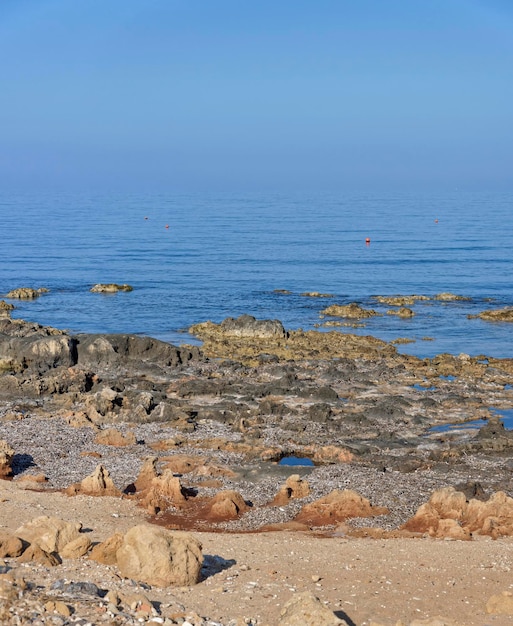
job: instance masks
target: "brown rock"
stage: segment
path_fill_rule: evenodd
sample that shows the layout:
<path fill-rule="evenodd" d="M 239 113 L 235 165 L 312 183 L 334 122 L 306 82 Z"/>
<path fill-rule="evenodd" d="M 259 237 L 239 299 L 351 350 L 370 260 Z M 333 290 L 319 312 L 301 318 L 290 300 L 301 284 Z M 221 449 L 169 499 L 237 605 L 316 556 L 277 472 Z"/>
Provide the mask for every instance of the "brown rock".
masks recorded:
<path fill-rule="evenodd" d="M 278 626 L 348 626 L 346 621 L 336 616 L 335 614 L 322 604 L 320 600 L 309 591 L 295 594 L 284 606 L 282 610 Z"/>
<path fill-rule="evenodd" d="M 117 552 L 123 543 L 123 533 L 115 533 L 115 534 L 103 542 L 94 546 L 89 555 L 90 559 L 102 564 L 109 565 L 113 565 L 117 563 L 117 558 L 116 556 Z"/>
<path fill-rule="evenodd" d="M 199 581 L 202 559 L 201 544 L 189 533 L 171 531 L 159 527 L 147 525 L 138 525 L 129 530 L 124 536 L 122 545 L 117 552 L 117 562 L 119 570 L 122 576 L 160 587 L 175 585 L 185 586 L 195 584 Z"/>
<path fill-rule="evenodd" d="M 388 513 L 388 508 L 372 506 L 369 501 L 353 490 L 334 490 L 329 494 L 303 507 L 295 520 L 316 525 L 332 524 L 353 517 L 371 517 Z"/>
<path fill-rule="evenodd" d="M 297 498 L 303 498 L 309 495 L 310 489 L 307 481 L 303 480 L 297 473 L 288 477 L 285 483 L 278 492 L 272 503 L 273 506 L 278 506 L 286 504 L 292 499 Z"/>
<path fill-rule="evenodd" d="M 354 302 L 347 305 L 340 305 L 334 304 L 321 311 L 322 315 L 359 319 L 364 319 L 379 315 L 377 312 L 371 309 L 364 309 Z"/>
<path fill-rule="evenodd" d="M 18 562 L 23 563 L 35 562 L 46 567 L 53 567 L 60 564 L 60 560 L 56 552 L 48 553 L 36 544 L 33 544 L 28 547 L 18 559 Z"/>
<path fill-rule="evenodd" d="M 235 519 L 249 509 L 249 507 L 239 493 L 233 490 L 226 490 L 216 494 L 212 500 L 209 511 L 207 515 L 209 519 L 218 521 L 222 520 Z"/>
<path fill-rule="evenodd" d="M 60 556 L 64 558 L 71 558 L 75 559 L 84 556 L 88 552 L 91 547 L 91 540 L 85 535 L 81 534 L 78 538 L 66 544 L 60 552 Z"/>
<path fill-rule="evenodd" d="M 169 470 L 165 470 L 161 476 L 154 477 L 149 489 L 141 494 L 141 504 L 151 512 L 155 512 L 166 509 L 170 506 L 174 506 L 179 508 L 184 506 L 187 500 L 186 491 L 182 486 L 179 477 L 174 476 L 173 472 Z"/>
<path fill-rule="evenodd" d="M 131 431 L 124 435 L 118 430 L 114 428 L 109 428 L 99 432 L 95 439 L 95 443 L 105 445 L 120 447 L 128 446 L 136 444 L 136 435 Z"/>
<path fill-rule="evenodd" d="M 2 529 L 0 532 L 0 558 L 13 557 L 17 557 L 21 555 L 24 549 L 24 545 L 22 540 L 8 531 Z"/>
<path fill-rule="evenodd" d="M 116 293 L 120 291 L 129 292 L 133 290 L 133 287 L 127 284 L 118 284 L 113 283 L 109 284 L 95 284 L 90 290 L 90 292 L 97 293 Z"/>

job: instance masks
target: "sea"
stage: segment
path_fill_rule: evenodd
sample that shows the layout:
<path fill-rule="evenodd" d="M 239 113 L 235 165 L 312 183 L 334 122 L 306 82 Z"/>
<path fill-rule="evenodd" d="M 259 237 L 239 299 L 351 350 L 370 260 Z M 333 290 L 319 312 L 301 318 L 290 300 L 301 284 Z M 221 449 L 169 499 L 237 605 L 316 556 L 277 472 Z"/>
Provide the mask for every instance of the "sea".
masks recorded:
<path fill-rule="evenodd" d="M 147 335 L 176 344 L 198 343 L 187 330 L 195 323 L 249 314 L 259 319 L 279 319 L 288 330 L 334 330 L 322 327 L 322 310 L 331 304 L 355 303 L 383 314 L 358 327 L 339 327 L 338 331 L 370 335 L 389 341 L 406 339 L 410 342 L 396 344 L 400 352 L 428 358 L 440 353 L 513 358 L 513 323 L 492 323 L 469 317 L 487 309 L 513 307 L 513 193 L 453 192 L 436 193 L 346 193 L 330 194 L 280 193 L 144 193 L 138 194 L 0 193 L 0 299 L 16 287 L 46 288 L 50 290 L 34 301 L 16 301 L 12 316 L 79 333 L 131 333 Z M 387 313 L 392 307 L 380 304 L 374 296 L 409 295 L 413 294 L 431 297 L 412 306 L 415 316 L 407 320 Z M 128 283 L 134 291 L 107 295 L 89 292 L 96 283 Z M 437 294 L 449 292 L 467 299 L 446 302 L 434 299 Z M 322 298 L 303 295 L 313 291 L 332 297 Z"/>

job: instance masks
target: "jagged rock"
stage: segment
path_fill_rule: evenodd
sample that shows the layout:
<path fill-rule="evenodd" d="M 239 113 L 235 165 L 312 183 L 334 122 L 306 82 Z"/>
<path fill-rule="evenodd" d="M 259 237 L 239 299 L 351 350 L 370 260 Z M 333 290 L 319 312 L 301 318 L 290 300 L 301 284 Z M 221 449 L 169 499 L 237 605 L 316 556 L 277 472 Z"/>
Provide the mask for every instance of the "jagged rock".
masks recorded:
<path fill-rule="evenodd" d="M 20 538 L 6 530 L 2 529 L 0 531 L 0 558 L 13 557 L 17 557 L 21 555 L 25 547 L 23 542 Z"/>
<path fill-rule="evenodd" d="M 383 507 L 372 506 L 368 500 L 353 490 L 334 490 L 329 494 L 303 507 L 295 520 L 316 525 L 320 525 L 331 524 L 354 517 L 371 517 L 386 514 L 389 512 L 387 508 Z"/>
<path fill-rule="evenodd" d="M 509 497 L 503 492 L 496 492 L 486 501 L 471 498 L 468 502 L 464 493 L 456 491 L 453 487 L 446 487 L 438 490 L 433 493 L 429 501 L 420 507 L 413 518 L 407 521 L 401 528 L 410 531 L 428 533 L 432 536 L 439 537 L 449 537 L 463 539 L 469 539 L 473 533 L 495 537 L 513 535 L 513 499 Z"/>
<path fill-rule="evenodd" d="M 31 546 L 38 546 L 47 553 L 59 552 L 69 543 L 80 537 L 80 531 L 83 525 L 78 522 L 68 522 L 55 517 L 44 516 L 40 516 L 18 528 L 15 532 L 17 536 L 31 544 Z"/>
<path fill-rule="evenodd" d="M 117 551 L 116 555 L 118 568 L 122 576 L 152 585 L 163 587 L 174 585 L 184 586 L 196 584 L 199 580 L 201 567 L 203 561 L 201 544 L 189 533 L 173 531 L 151 525 L 138 525 L 129 530 L 124 536 L 122 545 Z"/>
<path fill-rule="evenodd" d="M 156 466 L 158 459 L 157 457 L 147 457 L 144 462 L 137 478 L 133 485 L 135 491 L 140 492 L 151 489 L 152 484 L 154 479 L 158 477 Z"/>
<path fill-rule="evenodd" d="M 415 314 L 413 310 L 407 307 L 400 307 L 399 309 L 395 310 L 388 310 L 387 313 L 389 315 L 394 315 L 403 318 L 410 318 L 415 316 Z"/>
<path fill-rule="evenodd" d="M 380 314 L 371 309 L 365 309 L 355 303 L 351 303 L 347 305 L 340 305 L 334 304 L 321 311 L 321 314 L 329 316 L 357 319 L 364 319 L 376 316 Z"/>
<path fill-rule="evenodd" d="M 468 318 L 478 318 L 486 321 L 499 322 L 513 322 L 513 308 L 502 308 L 504 309 L 487 310 L 483 311 L 476 315 L 469 315 Z"/>
<path fill-rule="evenodd" d="M 228 317 L 219 325 L 208 322 L 195 325 L 190 328 L 189 332 L 201 337 L 215 335 L 220 336 L 244 338 L 282 338 L 286 336 L 286 332 L 281 322 L 277 320 L 257 320 L 253 316 L 245 314 L 235 318 Z"/>
<path fill-rule="evenodd" d="M 348 626 L 346 621 L 338 617 L 330 610 L 322 604 L 320 600 L 309 591 L 295 594 L 284 606 L 281 611 L 278 626 Z"/>
<path fill-rule="evenodd" d="M 12 290 L 6 294 L 6 297 L 14 299 L 31 300 L 38 298 L 42 293 L 48 292 L 48 289 L 44 288 L 34 289 L 32 288 L 23 287 Z"/>
<path fill-rule="evenodd" d="M 109 428 L 99 432 L 94 441 L 98 444 L 120 447 L 135 445 L 137 441 L 134 432 L 130 430 L 125 436 L 118 430 L 114 428 Z"/>
<path fill-rule="evenodd" d="M 278 492 L 272 503 L 275 506 L 286 505 L 291 499 L 298 498 L 303 498 L 309 495 L 310 489 L 307 481 L 303 480 L 297 473 L 288 477 L 285 483 Z"/>
<path fill-rule="evenodd" d="M 141 496 L 141 504 L 151 512 L 155 512 L 166 509 L 170 506 L 181 507 L 185 504 L 187 499 L 185 490 L 182 486 L 178 477 L 174 476 L 173 472 L 169 470 L 165 470 L 162 475 L 153 478 L 150 488 Z"/>
<path fill-rule="evenodd" d="M 120 291 L 127 292 L 133 291 L 133 287 L 127 284 L 119 284 L 112 283 L 108 284 L 95 284 L 90 290 L 90 292 L 95 293 L 116 293 Z"/>
<path fill-rule="evenodd" d="M 491 614 L 500 615 L 498 614 L 507 615 L 513 615 L 513 593 L 509 591 L 505 591 L 500 594 L 498 594 L 491 596 L 486 605 L 487 613 Z"/>
<path fill-rule="evenodd" d="M 12 462 L 14 454 L 14 449 L 4 440 L 0 440 L 0 478 L 6 478 L 12 476 Z"/>
<path fill-rule="evenodd" d="M 90 559 L 102 564 L 109 565 L 114 565 L 118 562 L 116 556 L 117 552 L 123 543 L 123 533 L 116 533 L 106 540 L 94 546 L 88 555 Z"/>
<path fill-rule="evenodd" d="M 250 509 L 249 507 L 239 493 L 233 490 L 225 490 L 216 494 L 212 500 L 209 509 L 208 518 L 211 520 L 224 520 L 235 519 L 242 514 Z"/>
<path fill-rule="evenodd" d="M 95 496 L 117 496 L 121 495 L 119 491 L 114 484 L 107 469 L 102 466 L 104 465 L 99 464 L 91 475 L 86 477 L 79 483 L 72 485 L 65 490 L 66 494 L 71 496 L 81 494 Z"/>
<path fill-rule="evenodd" d="M 23 563 L 35 562 L 46 567 L 54 567 L 60 564 L 61 562 L 56 552 L 48 552 L 36 544 L 31 544 L 18 559 L 18 562 Z"/>

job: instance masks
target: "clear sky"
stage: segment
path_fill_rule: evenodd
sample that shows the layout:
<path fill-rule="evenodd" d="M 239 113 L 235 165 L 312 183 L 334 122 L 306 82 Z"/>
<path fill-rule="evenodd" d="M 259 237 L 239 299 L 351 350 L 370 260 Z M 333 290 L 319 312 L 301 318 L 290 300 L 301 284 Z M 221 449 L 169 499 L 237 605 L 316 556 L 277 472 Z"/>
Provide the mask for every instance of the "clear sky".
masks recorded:
<path fill-rule="evenodd" d="M 144 191 L 189 190 L 389 190 L 513 189 L 513 1 L 503 0 L 0 0 L 0 189 L 37 190 L 41 188 Z"/>

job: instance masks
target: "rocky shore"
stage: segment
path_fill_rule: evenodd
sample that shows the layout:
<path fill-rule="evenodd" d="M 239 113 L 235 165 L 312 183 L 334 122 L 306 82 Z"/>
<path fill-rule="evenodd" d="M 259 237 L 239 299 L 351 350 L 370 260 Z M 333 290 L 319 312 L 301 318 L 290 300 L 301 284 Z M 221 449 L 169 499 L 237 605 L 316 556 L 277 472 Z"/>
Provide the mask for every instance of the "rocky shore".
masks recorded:
<path fill-rule="evenodd" d="M 9 317 L 9 311 L 0 320 L 0 549 L 0 623 L 81 624 L 274 624 L 461 625 L 508 624 L 513 617 L 511 567 L 513 562 L 512 433 L 504 427 L 500 413 L 513 410 L 513 359 L 443 354 L 427 360 L 400 354 L 395 346 L 378 339 L 334 331 L 287 331 L 278 320 L 257 320 L 249 316 L 195 325 L 191 330 L 203 346 L 175 346 L 146 337 L 131 335 L 75 335 Z M 69 541 L 48 541 L 65 533 Z"/>

